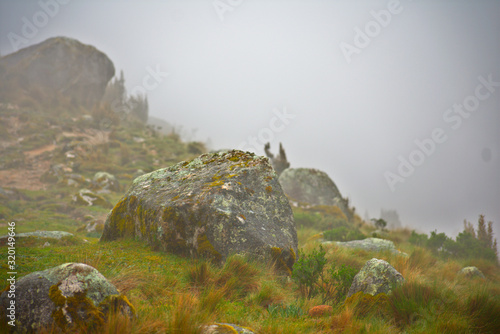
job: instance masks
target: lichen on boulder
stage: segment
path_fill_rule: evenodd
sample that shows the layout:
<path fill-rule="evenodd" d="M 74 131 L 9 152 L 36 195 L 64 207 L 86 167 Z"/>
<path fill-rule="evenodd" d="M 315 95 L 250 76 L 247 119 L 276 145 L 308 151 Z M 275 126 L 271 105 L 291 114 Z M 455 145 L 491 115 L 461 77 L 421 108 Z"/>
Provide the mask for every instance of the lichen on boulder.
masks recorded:
<path fill-rule="evenodd" d="M 374 296 L 380 293 L 388 294 L 399 284 L 403 283 L 404 279 L 402 275 L 386 261 L 374 258 L 365 263 L 365 264 L 355 277 L 347 295 L 348 298 L 356 293 L 360 291 L 370 294 Z"/>
<path fill-rule="evenodd" d="M 135 238 L 143 240 L 156 249 L 189 256 L 203 256 L 219 261 L 224 261 L 226 257 L 232 254 L 242 254 L 273 260 L 291 270 L 297 253 L 297 236 L 291 208 L 288 201 L 281 188 L 276 175 L 267 158 L 250 153 L 235 150 L 223 152 L 204 154 L 191 161 L 184 161 L 170 167 L 157 170 L 136 178 L 124 197 L 118 202 L 107 217 L 101 242 L 125 238 Z"/>
<path fill-rule="evenodd" d="M 117 289 L 101 274 L 93 267 L 80 263 L 67 263 L 56 267 L 29 274 L 18 280 L 16 286 L 16 320 L 15 333 L 36 333 L 51 327 L 57 328 L 63 332 L 100 332 L 111 312 L 118 312 L 130 317 L 135 316 L 135 309 L 124 295 L 120 295 Z M 11 300 L 8 296 L 8 291 L 4 291 L 0 296 L 0 313 L 6 312 Z"/>

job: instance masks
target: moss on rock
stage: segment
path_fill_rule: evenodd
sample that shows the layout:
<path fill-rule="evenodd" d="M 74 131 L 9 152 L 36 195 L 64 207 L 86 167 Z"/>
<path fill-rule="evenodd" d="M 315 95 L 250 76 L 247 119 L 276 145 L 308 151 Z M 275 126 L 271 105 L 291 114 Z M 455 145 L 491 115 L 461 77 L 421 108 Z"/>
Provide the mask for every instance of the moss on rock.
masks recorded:
<path fill-rule="evenodd" d="M 138 177 L 124 196 L 111 211 L 107 219 L 101 241 L 106 241 L 133 237 L 148 242 L 153 248 L 191 256 L 201 255 L 218 261 L 223 260 L 231 254 L 249 254 L 261 258 L 272 258 L 271 247 L 280 247 L 283 251 L 280 258 L 290 270 L 294 262 L 297 249 L 297 237 L 291 208 L 287 199 L 267 158 L 250 153 L 234 150 L 226 152 L 204 154 L 190 161 L 185 161 L 171 167 L 160 169 Z"/>

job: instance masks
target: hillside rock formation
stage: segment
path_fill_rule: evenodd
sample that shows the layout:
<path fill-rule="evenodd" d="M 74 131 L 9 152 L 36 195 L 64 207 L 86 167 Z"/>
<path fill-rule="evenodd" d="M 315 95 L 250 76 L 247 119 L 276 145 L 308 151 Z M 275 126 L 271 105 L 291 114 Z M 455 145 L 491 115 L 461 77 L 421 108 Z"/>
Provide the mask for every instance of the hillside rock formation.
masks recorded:
<path fill-rule="evenodd" d="M 345 242 L 327 241 L 322 243 L 327 244 L 333 243 L 340 246 L 349 248 L 360 249 L 377 252 L 387 250 L 391 252 L 391 253 L 400 254 L 407 257 L 407 254 L 399 251 L 395 247 L 394 243 L 389 240 L 377 238 L 368 238 L 361 240 L 354 240 Z"/>
<path fill-rule="evenodd" d="M 7 99 L 11 102 L 19 102 L 27 98 L 32 98 L 36 100 L 53 101 L 67 100 L 76 105 L 91 107 L 100 101 L 105 91 L 106 86 L 115 73 L 114 65 L 107 55 L 92 46 L 83 44 L 76 40 L 64 37 L 55 37 L 38 44 L 20 50 L 0 58 L 0 75 L 1 89 L 0 98 Z"/>
<path fill-rule="evenodd" d="M 38 333 L 42 329 L 54 326 L 63 332 L 85 332 L 86 326 L 91 325 L 90 330 L 96 332 L 102 327 L 110 310 L 114 312 L 118 311 L 130 317 L 134 317 L 135 311 L 125 296 L 119 294 L 116 288 L 101 274 L 93 267 L 80 263 L 68 263 L 42 271 L 32 273 L 23 277 L 16 282 L 16 295 L 15 302 L 16 320 L 15 333 Z M 9 289 L 0 295 L 0 312 L 5 320 L 5 313 L 9 314 L 8 308 L 11 300 L 8 296 Z"/>
<path fill-rule="evenodd" d="M 283 171 L 279 178 L 279 181 L 284 191 L 292 201 L 296 201 L 300 203 L 307 203 L 313 205 L 322 205 L 335 206 L 339 207 L 349 220 L 354 216 L 349 208 L 348 201 L 342 197 L 336 185 L 326 173 L 317 169 L 305 168 L 288 168 Z"/>
<path fill-rule="evenodd" d="M 191 161 L 184 161 L 173 166 L 142 175 L 134 180 L 131 187 L 110 213 L 107 218 L 101 241 L 109 241 L 127 237 L 139 238 L 149 243 L 153 248 L 191 256 L 206 256 L 217 261 L 224 261 L 229 254 L 245 254 L 274 261 L 285 271 L 290 272 L 297 253 L 297 236 L 291 208 L 288 201 L 281 188 L 274 170 L 269 163 L 268 159 L 251 153 L 234 150 L 226 152 L 204 154 Z"/>
<path fill-rule="evenodd" d="M 347 295 L 349 297 L 360 291 L 370 294 L 374 296 L 380 293 L 388 294 L 399 284 L 404 282 L 403 276 L 393 267 L 388 262 L 374 258 L 365 263 L 363 267 L 355 277 Z"/>

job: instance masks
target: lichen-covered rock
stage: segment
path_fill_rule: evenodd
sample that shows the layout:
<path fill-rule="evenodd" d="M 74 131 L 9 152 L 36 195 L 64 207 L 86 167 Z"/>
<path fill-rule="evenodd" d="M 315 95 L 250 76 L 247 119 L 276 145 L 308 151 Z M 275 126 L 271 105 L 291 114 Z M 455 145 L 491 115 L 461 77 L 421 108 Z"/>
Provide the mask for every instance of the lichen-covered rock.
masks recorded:
<path fill-rule="evenodd" d="M 99 195 L 88 189 L 80 189 L 78 193 L 73 196 L 73 201 L 78 204 L 82 205 L 93 206 L 100 206 L 106 208 L 112 207 L 112 204 L 107 201 L 106 199 Z"/>
<path fill-rule="evenodd" d="M 109 241 L 127 237 L 135 237 L 146 241 L 154 248 L 181 254 L 195 256 L 207 256 L 221 262 L 230 254 L 245 254 L 262 258 L 272 258 L 286 271 L 291 271 L 297 251 L 297 236 L 291 208 L 287 199 L 267 158 L 236 150 L 229 152 L 204 154 L 191 161 L 187 161 L 143 175 L 135 179 L 131 187 L 110 213 L 107 218 L 101 241 Z"/>
<path fill-rule="evenodd" d="M 215 323 L 215 324 L 207 326 L 203 328 L 201 333 L 204 334 L 253 334 L 255 333 L 252 329 L 244 327 L 241 327 L 233 324 L 225 323 Z"/>
<path fill-rule="evenodd" d="M 355 277 L 347 295 L 349 297 L 360 291 L 370 294 L 374 296 L 380 293 L 388 294 L 399 284 L 403 283 L 404 279 L 402 275 L 386 261 L 374 258 L 367 262 Z"/>
<path fill-rule="evenodd" d="M 118 181 L 115 176 L 109 173 L 105 172 L 97 172 L 94 176 L 92 180 L 92 185 L 93 187 L 97 192 L 98 193 L 114 191 L 119 191 L 120 189 L 120 185 Z"/>
<path fill-rule="evenodd" d="M 102 328 L 110 312 L 120 312 L 132 318 L 136 312 L 125 296 L 119 294 L 116 288 L 101 274 L 93 267 L 80 263 L 67 263 L 62 265 L 42 271 L 32 273 L 19 279 L 16 284 L 15 308 L 16 312 L 15 333 L 37 333 L 44 328 L 57 327 L 64 332 L 74 332 L 83 331 L 98 332 Z M 8 295 L 8 290 L 0 294 L 0 312 L 4 320 L 12 299 Z"/>
<path fill-rule="evenodd" d="M 279 178 L 279 181 L 285 193 L 289 196 L 292 201 L 296 201 L 300 203 L 308 203 L 312 205 L 320 205 L 335 206 L 339 207 L 349 220 L 354 216 L 348 206 L 347 200 L 342 197 L 336 185 L 326 173 L 317 169 L 305 168 L 288 168 L 283 171 Z"/>
<path fill-rule="evenodd" d="M 485 278 L 484 274 L 476 267 L 474 266 L 469 266 L 461 269 L 457 274 L 458 277 L 473 278 Z"/>
<path fill-rule="evenodd" d="M 56 99 L 69 101 L 85 107 L 90 107 L 99 102 L 104 94 L 108 82 L 114 75 L 115 71 L 113 63 L 106 55 L 92 46 L 83 44 L 76 40 L 64 37 L 54 37 L 35 45 L 30 46 L 0 58 L 0 65 L 4 70 L 0 75 L 0 81 L 7 81 L 9 86 L 2 87 L 4 97 L 7 96 L 12 100 L 25 98 L 33 96 L 49 102 Z"/>
<path fill-rule="evenodd" d="M 340 246 L 350 248 L 358 249 L 362 249 L 368 251 L 380 251 L 387 250 L 393 253 L 403 255 L 408 255 L 405 253 L 401 252 L 395 248 L 395 246 L 393 242 L 389 240 L 382 239 L 376 238 L 368 238 L 361 240 L 356 240 L 345 242 L 337 242 L 327 241 L 323 243 L 334 243 Z"/>

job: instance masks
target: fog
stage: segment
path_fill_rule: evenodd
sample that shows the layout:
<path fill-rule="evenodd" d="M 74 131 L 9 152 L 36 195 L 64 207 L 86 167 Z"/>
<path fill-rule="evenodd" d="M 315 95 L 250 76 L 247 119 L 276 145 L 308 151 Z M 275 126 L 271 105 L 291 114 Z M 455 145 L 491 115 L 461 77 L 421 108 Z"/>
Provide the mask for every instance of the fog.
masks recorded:
<path fill-rule="evenodd" d="M 397 210 L 404 225 L 426 232 L 436 229 L 453 236 L 463 229 L 463 219 L 476 222 L 479 214 L 494 222 L 495 236 L 500 234 L 500 1 L 278 1 L 274 0 L 106 1 L 72 0 L 10 1 L 0 0 L 0 54 L 5 55 L 53 36 L 66 36 L 94 46 L 108 55 L 118 72 L 123 69 L 129 93 L 147 91 L 151 116 L 159 117 L 185 130 L 189 140 L 208 141 L 211 149 L 239 148 L 263 154 L 263 144 L 269 140 L 274 153 L 282 141 L 292 167 L 313 167 L 327 172 L 361 216 L 379 217 L 381 208 Z"/>

